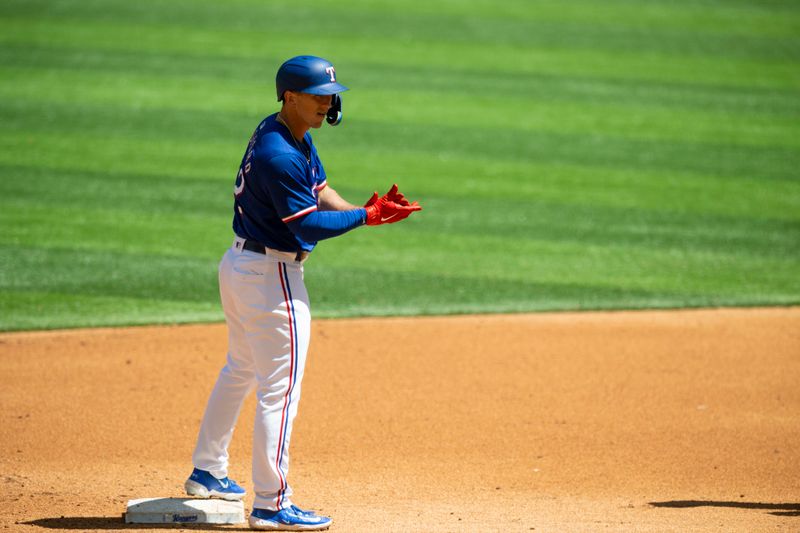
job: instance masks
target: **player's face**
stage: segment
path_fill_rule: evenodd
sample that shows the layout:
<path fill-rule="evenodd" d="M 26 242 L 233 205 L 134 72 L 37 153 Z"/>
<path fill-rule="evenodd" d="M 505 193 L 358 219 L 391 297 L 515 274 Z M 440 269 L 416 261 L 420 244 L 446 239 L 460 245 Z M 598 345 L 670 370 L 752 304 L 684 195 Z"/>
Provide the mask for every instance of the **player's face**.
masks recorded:
<path fill-rule="evenodd" d="M 325 119 L 327 111 L 330 109 L 332 101 L 332 95 L 314 95 L 303 93 L 295 93 L 294 103 L 295 103 L 297 114 L 310 128 L 319 128 Z"/>

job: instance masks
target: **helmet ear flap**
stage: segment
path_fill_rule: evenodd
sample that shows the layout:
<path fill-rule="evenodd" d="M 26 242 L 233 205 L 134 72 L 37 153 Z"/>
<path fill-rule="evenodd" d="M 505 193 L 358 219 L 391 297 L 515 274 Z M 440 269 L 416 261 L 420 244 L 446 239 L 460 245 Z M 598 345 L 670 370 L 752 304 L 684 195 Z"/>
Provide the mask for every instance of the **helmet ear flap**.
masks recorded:
<path fill-rule="evenodd" d="M 326 115 L 326 120 L 329 125 L 335 126 L 341 123 L 342 119 L 342 100 L 339 94 L 333 94 L 332 97 L 331 106 L 328 111 Z"/>

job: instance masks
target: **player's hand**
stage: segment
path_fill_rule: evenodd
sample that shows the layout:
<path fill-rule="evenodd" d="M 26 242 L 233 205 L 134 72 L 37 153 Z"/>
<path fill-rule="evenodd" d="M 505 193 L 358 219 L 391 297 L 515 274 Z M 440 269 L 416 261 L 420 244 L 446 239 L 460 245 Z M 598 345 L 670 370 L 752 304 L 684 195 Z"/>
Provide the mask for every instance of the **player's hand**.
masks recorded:
<path fill-rule="evenodd" d="M 364 207 L 368 207 L 376 203 L 379 199 L 379 197 L 377 192 L 378 191 L 374 192 L 372 196 L 364 205 Z"/>
<path fill-rule="evenodd" d="M 406 218 L 414 211 L 419 211 L 423 208 L 416 202 L 406 205 L 401 205 L 392 201 L 387 201 L 383 202 L 379 200 L 366 207 L 367 216 L 366 221 L 366 225 L 377 225 L 398 222 Z"/>
<path fill-rule="evenodd" d="M 404 193 L 399 192 L 397 184 L 393 184 L 392 188 L 390 190 L 384 197 L 388 200 L 394 202 L 399 205 L 404 206 L 409 206 L 410 204 L 403 194 Z"/>
<path fill-rule="evenodd" d="M 379 197 L 377 192 L 374 192 L 371 198 L 367 202 L 363 207 L 368 207 L 378 202 L 394 202 L 402 206 L 409 206 L 410 204 L 403 194 L 399 192 L 397 184 L 394 184 L 387 193 L 380 197 Z"/>

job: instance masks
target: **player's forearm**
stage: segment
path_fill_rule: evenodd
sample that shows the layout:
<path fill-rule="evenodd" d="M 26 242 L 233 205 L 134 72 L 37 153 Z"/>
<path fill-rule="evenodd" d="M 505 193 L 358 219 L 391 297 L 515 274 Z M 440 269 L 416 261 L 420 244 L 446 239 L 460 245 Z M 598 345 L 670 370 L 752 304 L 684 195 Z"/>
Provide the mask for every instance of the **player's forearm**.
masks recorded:
<path fill-rule="evenodd" d="M 306 242 L 315 242 L 340 235 L 362 225 L 366 222 L 366 211 L 363 207 L 350 210 L 331 212 L 314 211 L 298 219 L 287 223 L 292 232 Z"/>
<path fill-rule="evenodd" d="M 350 203 L 345 200 L 333 189 L 329 186 L 325 186 L 319 193 L 319 210 L 324 211 L 348 211 L 360 208 L 362 206 L 357 206 Z"/>

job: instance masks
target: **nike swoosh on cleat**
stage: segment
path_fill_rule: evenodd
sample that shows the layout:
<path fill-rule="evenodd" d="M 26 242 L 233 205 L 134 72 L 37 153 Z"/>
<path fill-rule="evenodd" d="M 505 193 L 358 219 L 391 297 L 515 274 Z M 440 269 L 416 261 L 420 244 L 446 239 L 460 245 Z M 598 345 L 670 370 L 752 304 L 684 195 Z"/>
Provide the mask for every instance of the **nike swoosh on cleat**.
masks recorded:
<path fill-rule="evenodd" d="M 229 482 L 226 480 L 219 480 L 220 485 L 224 488 L 226 489 L 229 488 Z"/>

